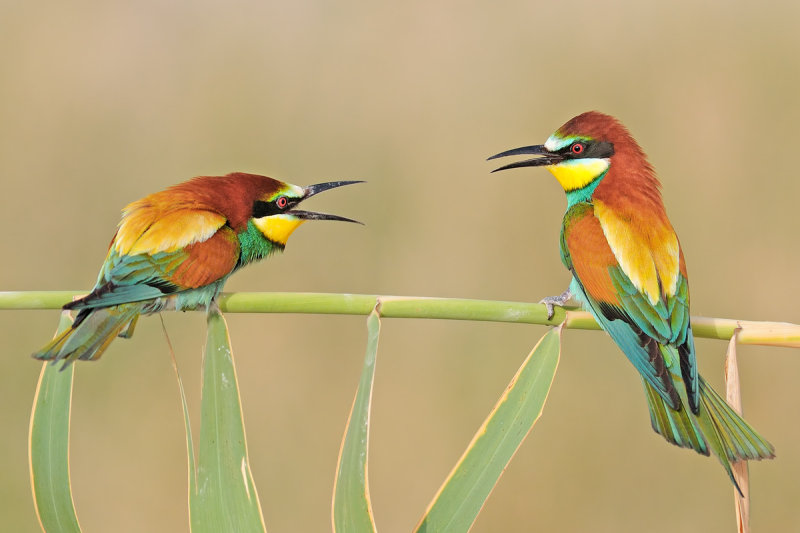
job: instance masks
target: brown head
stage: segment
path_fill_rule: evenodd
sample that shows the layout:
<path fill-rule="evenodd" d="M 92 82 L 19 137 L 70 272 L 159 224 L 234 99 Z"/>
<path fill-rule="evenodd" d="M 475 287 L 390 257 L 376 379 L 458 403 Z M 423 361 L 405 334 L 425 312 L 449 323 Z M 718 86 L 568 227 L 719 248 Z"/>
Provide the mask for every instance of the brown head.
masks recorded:
<path fill-rule="evenodd" d="M 282 247 L 296 228 L 306 220 L 336 220 L 352 222 L 356 221 L 335 215 L 300 210 L 296 207 L 303 201 L 323 191 L 358 182 L 354 181 L 328 182 L 302 187 L 282 182 L 265 176 L 243 173 L 233 173 L 223 176 L 200 176 L 147 196 L 128 205 L 124 210 L 118 233 L 113 244 L 119 253 L 153 253 L 180 248 L 189 244 L 207 239 L 223 225 L 227 225 L 239 234 L 250 230 L 250 223 L 270 241 Z"/>
<path fill-rule="evenodd" d="M 567 194 L 570 204 L 595 198 L 601 199 L 609 206 L 620 211 L 647 213 L 665 217 L 660 191 L 660 185 L 643 151 L 624 125 L 612 116 L 595 111 L 589 111 L 572 118 L 551 135 L 543 145 L 529 146 L 503 152 L 488 159 L 514 155 L 532 154 L 540 157 L 508 164 L 496 170 L 533 166 L 545 166 L 557 179 Z"/>

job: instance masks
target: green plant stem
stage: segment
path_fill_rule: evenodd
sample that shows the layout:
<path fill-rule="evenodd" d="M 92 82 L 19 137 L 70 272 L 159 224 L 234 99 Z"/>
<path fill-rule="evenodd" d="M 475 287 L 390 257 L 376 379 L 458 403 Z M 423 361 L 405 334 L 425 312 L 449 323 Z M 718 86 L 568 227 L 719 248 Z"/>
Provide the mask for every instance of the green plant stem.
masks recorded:
<path fill-rule="evenodd" d="M 239 293 L 223 293 L 218 300 L 222 312 L 336 314 L 369 315 L 378 297 L 382 300 L 381 316 L 385 318 L 426 318 L 556 325 L 566 321 L 565 327 L 573 329 L 600 329 L 589 313 L 571 308 L 555 308 L 553 319 L 547 320 L 545 305 L 533 303 L 447 298 L 387 296 L 369 295 L 318 293 L 245 292 Z M 800 325 L 788 323 L 748 321 L 721 318 L 691 317 L 692 328 L 696 337 L 729 340 L 737 327 L 742 328 L 737 341 L 742 344 L 757 344 L 775 346 L 800 347 Z M 0 291 L 0 309 L 58 309 L 74 297 L 86 292 L 72 291 Z"/>

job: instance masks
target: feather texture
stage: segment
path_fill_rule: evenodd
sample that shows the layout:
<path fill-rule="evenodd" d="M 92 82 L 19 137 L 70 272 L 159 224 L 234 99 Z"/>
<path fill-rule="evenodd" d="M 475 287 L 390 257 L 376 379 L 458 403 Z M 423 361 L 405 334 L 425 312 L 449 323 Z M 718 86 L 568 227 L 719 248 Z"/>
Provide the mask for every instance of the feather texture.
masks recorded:
<path fill-rule="evenodd" d="M 571 291 L 621 349 L 642 377 L 653 429 L 671 443 L 693 449 L 704 455 L 716 454 L 736 487 L 730 463 L 741 460 L 774 457 L 774 448 L 744 421 L 698 374 L 694 343 L 690 324 L 688 276 L 679 241 L 664 209 L 658 180 L 643 151 L 621 123 L 607 115 L 590 111 L 573 118 L 552 135 L 544 146 L 549 150 L 567 150 L 577 142 L 582 143 L 579 154 L 595 140 L 614 145 L 606 169 L 589 179 L 586 175 L 588 166 L 582 167 L 571 157 L 547 166 L 567 191 L 568 205 L 561 232 L 561 254 L 563 262 L 573 275 Z M 583 184 L 581 189 L 570 188 L 577 183 Z"/>
<path fill-rule="evenodd" d="M 235 270 L 276 250 L 282 250 L 289 232 L 282 230 L 283 242 L 273 242 L 252 224 L 254 202 L 269 202 L 280 193 L 301 200 L 305 191 L 301 188 L 259 175 L 236 173 L 220 177 L 199 177 L 147 196 L 126 206 L 94 288 L 89 295 L 64 306 L 78 312 L 74 325 L 33 355 L 42 360 L 64 361 L 64 367 L 76 359 L 98 359 L 116 335 L 130 337 L 138 316 L 166 309 L 191 309 L 209 305 L 221 290 L 226 280 Z M 260 224 L 267 229 L 270 223 L 261 218 Z"/>

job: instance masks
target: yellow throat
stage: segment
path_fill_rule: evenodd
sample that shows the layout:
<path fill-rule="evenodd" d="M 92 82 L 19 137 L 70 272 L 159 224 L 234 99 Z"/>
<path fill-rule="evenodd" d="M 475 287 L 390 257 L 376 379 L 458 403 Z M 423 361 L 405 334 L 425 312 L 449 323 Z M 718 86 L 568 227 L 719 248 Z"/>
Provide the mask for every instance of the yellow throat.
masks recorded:
<path fill-rule="evenodd" d="M 287 243 L 289 237 L 295 229 L 306 221 L 305 219 L 300 219 L 288 214 L 279 214 L 252 220 L 254 224 L 266 238 L 275 243 L 282 245 Z"/>
<path fill-rule="evenodd" d="M 610 162 L 608 158 L 588 158 L 584 159 L 576 159 L 564 161 L 554 165 L 545 166 L 556 178 L 566 192 L 583 188 L 603 173 L 609 168 Z"/>

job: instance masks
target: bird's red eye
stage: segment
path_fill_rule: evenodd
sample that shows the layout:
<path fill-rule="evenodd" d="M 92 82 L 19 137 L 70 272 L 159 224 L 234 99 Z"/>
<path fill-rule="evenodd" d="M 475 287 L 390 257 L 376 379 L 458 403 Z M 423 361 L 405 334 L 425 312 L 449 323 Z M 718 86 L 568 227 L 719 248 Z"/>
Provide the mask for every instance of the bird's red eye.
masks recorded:
<path fill-rule="evenodd" d="M 282 209 L 286 208 L 288 204 L 288 199 L 284 196 L 282 196 L 277 198 L 275 202 L 278 208 Z"/>
<path fill-rule="evenodd" d="M 577 155 L 583 153 L 585 149 L 585 145 L 581 143 L 575 143 L 571 145 L 571 151 L 572 153 Z"/>

